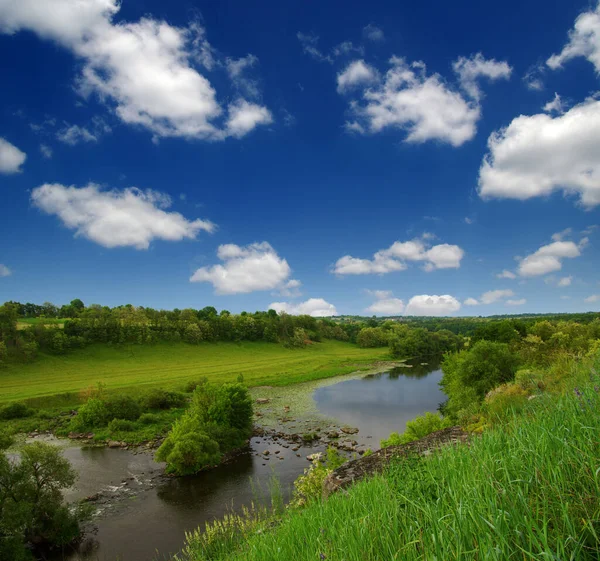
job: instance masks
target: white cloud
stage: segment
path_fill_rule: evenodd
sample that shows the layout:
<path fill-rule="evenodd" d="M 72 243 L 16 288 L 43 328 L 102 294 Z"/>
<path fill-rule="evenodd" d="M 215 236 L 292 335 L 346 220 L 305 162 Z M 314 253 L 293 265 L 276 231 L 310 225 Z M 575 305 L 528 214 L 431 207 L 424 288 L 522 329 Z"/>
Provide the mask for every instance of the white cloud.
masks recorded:
<path fill-rule="evenodd" d="M 90 132 L 87 128 L 76 125 L 72 125 L 57 132 L 57 139 L 62 142 L 71 146 L 74 146 L 80 143 L 87 142 L 97 142 L 98 138 Z"/>
<path fill-rule="evenodd" d="M 107 248 L 129 246 L 139 249 L 147 249 L 153 239 L 160 239 L 170 241 L 178 241 L 185 238 L 194 239 L 200 231 L 212 232 L 216 227 L 211 222 L 199 219 L 189 221 L 179 213 L 165 211 L 172 203 L 167 195 L 149 190 L 145 191 L 135 188 L 120 190 L 103 191 L 98 185 L 92 184 L 82 188 L 57 184 L 45 184 L 32 191 L 31 198 L 33 204 L 46 213 L 56 215 L 67 228 L 75 230 L 77 236 L 82 236 Z"/>
<path fill-rule="evenodd" d="M 476 306 L 480 304 L 480 303 L 477 299 L 470 297 L 466 299 L 465 299 L 463 303 L 464 305 L 471 306 Z"/>
<path fill-rule="evenodd" d="M 272 116 L 269 110 L 265 107 L 241 99 L 236 102 L 229 105 L 229 116 L 226 126 L 226 130 L 228 135 L 238 138 L 244 136 L 257 126 L 263 124 L 269 124 L 273 122 Z"/>
<path fill-rule="evenodd" d="M 595 294 L 585 298 L 584 302 L 585 301 L 587 303 L 595 303 L 600 301 L 600 294 Z"/>
<path fill-rule="evenodd" d="M 41 144 L 40 147 L 40 151 L 43 157 L 47 159 L 51 159 L 53 155 L 53 151 L 51 147 L 45 144 Z"/>
<path fill-rule="evenodd" d="M 298 32 L 297 37 L 301 44 L 304 53 L 321 62 L 333 63 L 333 58 L 329 55 L 325 55 L 318 47 L 319 37 L 313 34 L 308 34 Z"/>
<path fill-rule="evenodd" d="M 439 74 L 428 75 L 425 64 L 420 61 L 409 64 L 405 59 L 393 56 L 390 60 L 391 67 L 382 79 L 375 80 L 374 68 L 368 74 L 364 68 L 357 75 L 363 77 L 362 100 L 351 100 L 350 107 L 355 119 L 346 123 L 347 130 L 363 134 L 380 132 L 387 128 L 399 128 L 407 132 L 405 142 L 420 143 L 430 140 L 436 140 L 459 146 L 473 138 L 476 132 L 476 124 L 481 116 L 480 100 L 481 94 L 476 79 L 484 75 L 491 79 L 505 78 L 510 75 L 510 68 L 505 62 L 487 61 L 479 54 L 468 58 L 462 57 L 455 62 L 454 66 L 467 97 L 452 89 Z M 340 86 L 338 76 L 338 92 L 346 92 L 348 88 Z M 352 65 L 361 63 L 365 61 L 355 61 Z"/>
<path fill-rule="evenodd" d="M 350 41 L 345 41 L 333 47 L 332 54 L 337 57 L 348 55 L 354 53 L 356 53 L 360 55 L 364 55 L 364 48 L 359 45 L 355 45 Z"/>
<path fill-rule="evenodd" d="M 255 55 L 249 54 L 238 59 L 227 58 L 225 62 L 226 69 L 232 81 L 238 88 L 242 94 L 252 98 L 256 98 L 260 96 L 260 92 L 257 81 L 247 76 L 249 68 L 250 69 L 258 64 L 258 59 Z"/>
<path fill-rule="evenodd" d="M 321 298 L 311 298 L 304 302 L 296 304 L 287 302 L 274 302 L 269 305 L 269 309 L 273 309 L 279 313 L 284 312 L 293 315 L 309 315 L 315 317 L 326 317 L 338 315 L 336 307 L 328 302 Z"/>
<path fill-rule="evenodd" d="M 430 237 L 426 235 L 406 242 L 395 241 L 389 248 L 376 252 L 371 260 L 353 257 L 349 255 L 344 256 L 337 261 L 332 272 L 340 275 L 381 274 L 407 269 L 406 261 L 424 262 L 423 269 L 428 272 L 438 269 L 459 268 L 464 252 L 458 245 L 440 244 L 430 247 L 429 242 Z"/>
<path fill-rule="evenodd" d="M 404 303 L 401 299 L 393 297 L 392 291 L 376 290 L 374 291 L 366 291 L 375 297 L 376 301 L 367 308 L 366 308 L 365 312 L 377 315 L 385 315 L 383 316 L 397 315 L 401 314 L 405 308 Z"/>
<path fill-rule="evenodd" d="M 508 198 L 522 200 L 549 195 L 555 191 L 562 191 L 566 194 L 578 195 L 583 206 L 589 208 L 600 204 L 600 163 L 598 147 L 600 143 L 600 101 L 591 99 L 573 107 L 561 115 L 553 117 L 547 114 L 517 117 L 505 128 L 493 133 L 488 140 L 489 151 L 482 163 L 479 175 L 479 195 L 484 198 Z"/>
<path fill-rule="evenodd" d="M 564 108 L 562 100 L 558 93 L 555 93 L 554 99 L 546 103 L 543 108 L 543 112 L 550 113 L 554 112 L 560 114 L 564 113 Z"/>
<path fill-rule="evenodd" d="M 506 300 L 506 305 L 513 306 L 520 306 L 525 304 L 526 303 L 526 299 L 525 298 L 521 298 L 523 299 L 513 300 L 512 299 Z"/>
<path fill-rule="evenodd" d="M 518 269 L 519 275 L 525 277 L 542 275 L 556 271 L 561 270 L 562 266 L 562 259 L 579 257 L 581 253 L 580 249 L 588 242 L 585 237 L 578 245 L 571 241 L 557 241 L 541 247 L 535 252 L 527 256 L 521 260 Z"/>
<path fill-rule="evenodd" d="M 529 68 L 526 73 L 522 78 L 527 88 L 532 91 L 542 91 L 544 88 L 543 76 L 545 72 L 545 65 L 541 64 L 536 64 Z"/>
<path fill-rule="evenodd" d="M 554 241 L 561 241 L 566 237 L 568 237 L 572 235 L 573 231 L 573 229 L 569 227 L 559 232 L 554 233 L 550 238 Z"/>
<path fill-rule="evenodd" d="M 469 217 L 465 217 L 464 219 L 465 223 L 469 225 L 473 224 L 474 220 L 473 219 Z"/>
<path fill-rule="evenodd" d="M 12 273 L 11 269 L 5 265 L 4 264 L 0 264 L 0 277 L 7 277 L 11 275 Z"/>
<path fill-rule="evenodd" d="M 487 305 L 494 303 L 502 299 L 514 296 L 514 291 L 507 289 L 496 290 L 488 291 L 482 294 L 480 298 L 481 303 Z"/>
<path fill-rule="evenodd" d="M 558 69 L 566 62 L 577 57 L 584 57 L 595 66 L 597 72 L 600 72 L 600 2 L 595 10 L 582 13 L 576 20 L 574 27 L 569 33 L 569 40 L 560 53 L 552 56 L 547 61 L 547 65 L 553 69 Z"/>
<path fill-rule="evenodd" d="M 383 30 L 372 23 L 371 23 L 363 28 L 363 35 L 365 38 L 375 42 L 382 41 L 386 38 L 385 37 Z"/>
<path fill-rule="evenodd" d="M 571 285 L 573 277 L 572 276 L 569 276 L 559 279 L 557 286 L 560 287 L 567 287 Z"/>
<path fill-rule="evenodd" d="M 279 293 L 281 296 L 295 298 L 301 296 L 300 288 L 302 285 L 301 281 L 295 279 L 291 279 L 284 285 L 279 289 Z"/>
<path fill-rule="evenodd" d="M 249 127 L 227 127 L 222 124 L 223 111 L 212 85 L 193 65 L 197 62 L 210 69 L 214 63 L 214 52 L 206 42 L 204 29 L 195 23 L 182 27 L 175 27 L 162 20 L 145 17 L 136 22 L 112 21 L 121 8 L 118 0 L 89 0 L 85 1 L 61 0 L 42 2 L 35 0 L 0 0 L 0 31 L 11 33 L 28 29 L 43 38 L 53 40 L 71 51 L 83 61 L 83 69 L 77 81 L 79 92 L 83 95 L 95 94 L 113 108 L 116 114 L 123 122 L 151 130 L 155 137 L 180 137 L 219 140 L 231 135 L 239 136 L 242 131 L 249 132 Z M 257 125 L 265 123 L 265 119 L 250 118 L 245 122 Z"/>
<path fill-rule="evenodd" d="M 26 154 L 5 139 L 0 137 L 0 173 L 9 174 L 18 173 L 22 171 L 21 166 L 26 160 Z"/>
<path fill-rule="evenodd" d="M 502 279 L 515 279 L 517 275 L 514 273 L 510 271 L 505 269 L 500 273 L 496 275 L 497 278 Z"/>
<path fill-rule="evenodd" d="M 441 316 L 450 314 L 458 311 L 461 307 L 460 302 L 452 296 L 448 295 L 418 295 L 411 298 L 405 310 L 406 315 L 423 316 Z"/>
<path fill-rule="evenodd" d="M 459 78 L 459 82 L 463 90 L 473 99 L 478 100 L 483 96 L 478 84 L 478 78 L 485 77 L 492 81 L 500 79 L 509 79 L 513 69 L 504 61 L 500 62 L 493 59 L 485 59 L 480 52 L 468 58 L 466 57 L 459 57 L 453 64 L 453 69 Z"/>
<path fill-rule="evenodd" d="M 377 70 L 363 61 L 365 60 L 356 60 L 351 63 L 341 72 L 337 76 L 337 92 L 342 93 L 356 86 L 364 86 L 376 82 L 379 78 Z"/>
<path fill-rule="evenodd" d="M 260 243 L 254 243 L 244 247 L 233 244 L 227 244 L 219 246 L 216 256 L 224 263 L 197 269 L 190 279 L 191 282 L 208 282 L 212 284 L 217 294 L 234 294 L 284 288 L 291 273 L 291 269 L 286 260 L 280 257 L 271 245 L 265 241 Z"/>

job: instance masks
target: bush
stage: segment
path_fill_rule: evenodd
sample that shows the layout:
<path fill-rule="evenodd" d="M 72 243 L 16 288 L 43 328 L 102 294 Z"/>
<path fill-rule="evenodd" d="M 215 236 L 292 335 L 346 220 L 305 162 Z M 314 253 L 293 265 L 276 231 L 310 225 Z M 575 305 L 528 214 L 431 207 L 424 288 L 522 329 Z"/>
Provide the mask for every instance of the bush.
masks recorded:
<path fill-rule="evenodd" d="M 159 423 L 160 419 L 159 415 L 151 413 L 143 413 L 138 420 L 139 423 L 143 425 L 147 425 Z"/>
<path fill-rule="evenodd" d="M 391 434 L 389 438 L 381 440 L 380 444 L 382 448 L 390 446 L 406 444 L 420 439 L 436 431 L 452 426 L 452 421 L 448 418 L 443 418 L 438 414 L 427 412 L 423 416 L 419 416 L 407 423 L 405 432 L 401 434 L 395 432 Z"/>
<path fill-rule="evenodd" d="M 330 447 L 327 451 L 326 459 L 324 462 L 321 455 L 314 459 L 310 467 L 304 470 L 304 475 L 300 476 L 294 483 L 294 489 L 292 505 L 297 506 L 302 506 L 310 501 L 320 499 L 322 495 L 323 482 L 330 473 L 342 465 L 346 460 L 341 455 L 337 449 Z"/>
<path fill-rule="evenodd" d="M 208 383 L 208 378 L 204 377 L 198 380 L 193 380 L 186 382 L 185 386 L 184 387 L 184 392 L 189 393 L 193 393 L 194 391 L 197 387 Z"/>
<path fill-rule="evenodd" d="M 16 402 L 3 406 L 0 410 L 0 419 L 4 420 L 8 420 L 28 417 L 33 414 L 33 410 L 29 408 L 23 403 Z"/>
<path fill-rule="evenodd" d="M 303 328 L 294 328 L 292 336 L 285 341 L 284 346 L 288 348 L 302 348 L 306 346 L 309 342 L 309 338 L 306 332 Z"/>
<path fill-rule="evenodd" d="M 169 434 L 157 451 L 156 456 L 156 461 L 163 461 L 167 463 L 167 472 L 179 475 L 189 475 L 197 473 L 208 466 L 220 463 L 221 456 L 218 443 L 211 439 L 202 431 L 203 425 L 199 417 L 192 412 L 187 412 L 184 416 L 175 422 Z"/>
<path fill-rule="evenodd" d="M 129 420 L 115 418 L 108 424 L 108 428 L 111 433 L 118 432 L 131 432 L 137 429 L 135 423 Z"/>
<path fill-rule="evenodd" d="M 504 384 L 490 391 L 486 397 L 484 402 L 488 413 L 491 419 L 505 419 L 512 411 L 520 412 L 528 401 L 528 392 L 519 385 L 515 383 L 510 384 Z"/>
<path fill-rule="evenodd" d="M 108 399 L 105 403 L 108 414 L 108 418 L 113 419 L 124 419 L 134 421 L 138 419 L 142 412 L 141 406 L 137 400 L 130 396 L 115 396 Z"/>
<path fill-rule="evenodd" d="M 78 413 L 73 422 L 77 428 L 86 428 L 103 427 L 108 423 L 109 417 L 109 412 L 105 404 L 105 402 L 97 398 L 90 398 L 85 404 L 80 407 Z"/>
<path fill-rule="evenodd" d="M 357 343 L 360 347 L 369 348 L 384 347 L 388 345 L 389 339 L 389 333 L 381 328 L 377 327 L 368 327 L 361 329 L 357 337 Z"/>
<path fill-rule="evenodd" d="M 167 391 L 163 389 L 151 389 L 146 393 L 142 399 L 143 404 L 145 409 L 152 409 L 167 410 L 167 409 L 183 407 L 186 403 L 186 397 L 183 393 L 177 392 Z"/>

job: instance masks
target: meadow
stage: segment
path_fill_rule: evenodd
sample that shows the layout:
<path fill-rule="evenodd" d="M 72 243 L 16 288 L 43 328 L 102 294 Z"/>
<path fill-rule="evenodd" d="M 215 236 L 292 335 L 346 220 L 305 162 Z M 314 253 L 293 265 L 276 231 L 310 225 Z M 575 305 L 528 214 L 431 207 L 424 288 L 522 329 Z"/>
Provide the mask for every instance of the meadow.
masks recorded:
<path fill-rule="evenodd" d="M 205 377 L 214 382 L 235 381 L 241 373 L 247 386 L 274 385 L 286 385 L 344 374 L 369 368 L 373 362 L 389 359 L 387 348 L 365 349 L 346 342 L 327 340 L 297 349 L 289 349 L 274 343 L 256 342 L 228 343 L 224 342 L 193 345 L 182 343 L 158 343 L 154 345 L 135 345 L 113 346 L 97 344 L 62 355 L 41 354 L 34 362 L 8 364 L 0 373 L 0 403 L 19 400 L 30 400 L 34 406 L 37 399 L 64 394 L 63 404 L 69 402 L 82 390 L 100 382 L 105 385 L 107 391 L 134 391 L 154 387 L 178 389 L 187 382 Z M 40 405 L 47 406 L 46 400 L 40 399 Z"/>

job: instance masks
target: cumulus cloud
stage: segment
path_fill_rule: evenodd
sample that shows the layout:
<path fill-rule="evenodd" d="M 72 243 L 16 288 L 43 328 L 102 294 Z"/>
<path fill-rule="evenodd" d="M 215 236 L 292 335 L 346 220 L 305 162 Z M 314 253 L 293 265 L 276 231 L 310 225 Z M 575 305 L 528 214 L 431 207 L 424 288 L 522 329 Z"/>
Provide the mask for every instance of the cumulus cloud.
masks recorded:
<path fill-rule="evenodd" d="M 212 284 L 217 294 L 228 294 L 249 293 L 255 291 L 278 289 L 284 288 L 291 273 L 291 269 L 286 260 L 280 257 L 271 245 L 267 241 L 243 246 L 232 244 L 219 245 L 216 256 L 224 263 L 197 269 L 190 279 L 191 282 L 208 282 Z"/>
<path fill-rule="evenodd" d="M 376 301 L 367 308 L 366 308 L 365 312 L 377 315 L 381 315 L 388 316 L 401 314 L 405 308 L 404 303 L 401 299 L 393 297 L 393 293 L 390 291 L 377 290 L 367 292 L 375 297 Z"/>
<path fill-rule="evenodd" d="M 11 269 L 5 265 L 4 264 L 0 264 L 0 277 L 6 277 L 11 275 L 12 273 Z"/>
<path fill-rule="evenodd" d="M 438 269 L 459 268 L 464 252 L 459 246 L 447 244 L 430 245 L 430 236 L 424 236 L 405 242 L 395 241 L 389 248 L 376 252 L 371 260 L 353 257 L 349 255 L 344 256 L 337 261 L 333 268 L 334 273 L 340 275 L 381 274 L 407 269 L 406 261 L 419 262 L 424 262 L 423 269 L 428 272 Z"/>
<path fill-rule="evenodd" d="M 269 309 L 273 309 L 279 313 L 283 312 L 292 315 L 309 315 L 315 317 L 328 317 L 338 315 L 336 308 L 334 305 L 321 298 L 311 298 L 302 303 L 274 302 L 269 305 Z"/>
<path fill-rule="evenodd" d="M 406 315 L 421 316 L 441 316 L 451 314 L 460 310 L 461 306 L 460 302 L 452 296 L 448 295 L 418 295 L 412 297 L 408 303 L 405 311 Z"/>
<path fill-rule="evenodd" d="M 562 260 L 566 258 L 575 258 L 581 256 L 581 250 L 587 243 L 587 238 L 583 238 L 577 245 L 572 241 L 555 241 L 547 245 L 541 247 L 535 252 L 522 259 L 519 264 L 518 271 L 520 276 L 529 277 L 542 275 L 561 270 L 562 268 Z"/>
<path fill-rule="evenodd" d="M 487 305 L 494 303 L 502 299 L 514 296 L 514 291 L 507 289 L 496 290 L 488 291 L 482 294 L 480 298 L 480 303 Z"/>
<path fill-rule="evenodd" d="M 567 287 L 571 285 L 573 277 L 571 276 L 560 278 L 557 284 L 558 287 Z"/>
<path fill-rule="evenodd" d="M 513 306 L 520 306 L 525 304 L 526 303 L 526 299 L 524 298 L 523 298 L 516 300 L 512 299 L 506 300 L 506 305 Z"/>
<path fill-rule="evenodd" d="M 8 141 L 0 137 L 0 173 L 9 174 L 18 173 L 22 171 L 21 167 L 26 159 L 26 154 Z"/>
<path fill-rule="evenodd" d="M 453 64 L 453 70 L 457 75 L 462 89 L 473 99 L 479 100 L 482 95 L 478 82 L 479 79 L 483 77 L 493 81 L 500 79 L 509 79 L 513 70 L 506 61 L 499 62 L 494 59 L 485 59 L 480 52 L 468 58 L 466 57 L 459 57 Z"/>
<path fill-rule="evenodd" d="M 342 94 L 353 87 L 366 85 L 378 81 L 378 71 L 369 65 L 363 60 L 356 60 L 351 63 L 342 71 L 337 76 L 337 91 Z"/>
<path fill-rule="evenodd" d="M 99 139 L 86 128 L 75 125 L 71 125 L 57 132 L 57 139 L 62 142 L 71 146 L 74 146 L 81 143 L 92 142 L 97 142 Z"/>
<path fill-rule="evenodd" d="M 595 294 L 588 297 L 586 297 L 584 301 L 587 303 L 595 303 L 600 301 L 600 294 Z"/>
<path fill-rule="evenodd" d="M 547 65 L 552 69 L 558 69 L 566 62 L 574 58 L 580 57 L 584 57 L 595 66 L 596 71 L 600 73 L 600 2 L 595 10 L 582 13 L 576 20 L 573 28 L 569 33 L 569 39 L 563 49 L 559 54 L 553 55 L 547 60 Z"/>
<path fill-rule="evenodd" d="M 346 123 L 347 130 L 364 134 L 380 132 L 388 128 L 399 128 L 406 132 L 405 142 L 420 143 L 434 139 L 458 147 L 473 138 L 476 132 L 476 124 L 481 116 L 480 100 L 481 94 L 476 80 L 484 75 L 493 80 L 510 76 L 510 67 L 505 63 L 485 59 L 479 54 L 472 57 L 458 59 L 454 64 L 461 86 L 467 92 L 467 97 L 449 86 L 439 74 L 428 75 L 425 64 L 420 61 L 409 63 L 403 58 L 393 56 L 389 62 L 391 67 L 382 78 L 375 79 L 374 69 L 361 68 L 360 63 L 364 65 L 364 61 L 355 61 L 349 68 L 355 69 L 354 76 L 361 76 L 363 81 L 352 82 L 363 86 L 361 99 L 355 99 L 350 102 L 350 110 L 355 118 Z M 345 94 L 349 88 L 340 86 L 338 76 L 338 91 Z"/>
<path fill-rule="evenodd" d="M 506 198 L 522 200 L 549 195 L 556 191 L 578 196 L 581 204 L 588 209 L 600 204 L 600 101 L 589 99 L 560 115 L 552 116 L 544 113 L 531 116 L 518 116 L 505 128 L 493 133 L 488 140 L 488 153 L 483 160 L 479 173 L 479 195 L 484 198 Z"/>
<path fill-rule="evenodd" d="M 95 94 L 109 105 L 123 122 L 150 130 L 155 137 L 181 137 L 217 140 L 246 133 L 269 119 L 256 118 L 256 107 L 239 102 L 230 106 L 227 115 L 218 101 L 214 87 L 197 69 L 196 62 L 209 69 L 214 65 L 214 52 L 206 40 L 204 29 L 196 23 L 183 27 L 177 27 L 151 17 L 145 17 L 136 22 L 112 21 L 120 10 L 119 0 L 89 0 L 85 2 L 69 0 L 55 0 L 51 2 L 40 2 L 36 0 L 0 0 L 0 32 L 13 33 L 27 29 L 46 39 L 52 40 L 73 52 L 82 62 L 82 70 L 77 82 L 79 92 L 84 96 Z M 252 115 L 245 123 L 254 125 L 232 128 L 225 125 L 233 119 L 243 120 L 239 113 L 247 109 Z"/>
<path fill-rule="evenodd" d="M 477 299 L 470 297 L 466 299 L 465 299 L 463 303 L 464 305 L 469 306 L 476 306 L 480 304 L 480 303 Z"/>
<path fill-rule="evenodd" d="M 363 28 L 363 36 L 367 39 L 376 42 L 385 40 L 385 36 L 383 30 L 374 24 L 371 23 Z"/>
<path fill-rule="evenodd" d="M 517 275 L 511 271 L 505 269 L 500 273 L 496 275 L 497 278 L 502 279 L 515 279 Z"/>
<path fill-rule="evenodd" d="M 287 282 L 279 289 L 279 293 L 281 296 L 295 298 L 301 296 L 300 288 L 302 285 L 301 281 L 296 279 L 292 279 Z"/>
<path fill-rule="evenodd" d="M 165 211 L 172 203 L 167 195 L 151 190 L 142 191 L 136 188 L 127 188 L 123 190 L 102 190 L 98 185 L 92 184 L 81 188 L 56 184 L 45 184 L 31 191 L 31 200 L 34 206 L 49 214 L 56 215 L 68 229 L 75 230 L 76 234 L 108 248 L 128 246 L 138 249 L 147 249 L 153 239 L 160 239 L 170 241 L 179 241 L 186 238 L 194 240 L 200 231 L 212 232 L 216 227 L 210 221 L 198 219 L 190 221 L 179 213 Z"/>

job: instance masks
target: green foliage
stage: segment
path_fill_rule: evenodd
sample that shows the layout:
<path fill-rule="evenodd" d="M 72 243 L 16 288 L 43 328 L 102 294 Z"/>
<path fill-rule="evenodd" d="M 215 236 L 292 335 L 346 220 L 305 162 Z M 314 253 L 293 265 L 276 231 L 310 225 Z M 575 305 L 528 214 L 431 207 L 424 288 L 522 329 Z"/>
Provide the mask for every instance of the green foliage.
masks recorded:
<path fill-rule="evenodd" d="M 90 398 L 86 403 L 79 408 L 77 416 L 73 420 L 74 428 L 81 430 L 85 428 L 90 428 L 106 426 L 106 425 L 111 417 L 104 401 L 98 398 Z"/>
<path fill-rule="evenodd" d="M 330 447 L 327 451 L 325 460 L 320 453 L 312 462 L 310 467 L 304 470 L 304 474 L 296 479 L 294 483 L 294 490 L 291 505 L 295 507 L 301 507 L 309 502 L 321 499 L 323 483 L 328 475 L 334 470 L 341 466 L 346 460 L 339 452 L 336 448 Z"/>
<path fill-rule="evenodd" d="M 67 460 L 63 458 L 58 448 L 42 443 L 36 443 L 22 447 L 20 463 L 11 461 L 4 454 L 0 454 L 0 559 L 30 559 L 29 546 L 38 547 L 46 545 L 63 546 L 73 541 L 80 534 L 79 521 L 83 513 L 77 509 L 73 511 L 64 504 L 61 491 L 73 485 L 75 481 L 75 473 Z"/>
<path fill-rule="evenodd" d="M 108 430 L 112 433 L 121 432 L 131 432 L 136 430 L 136 424 L 132 421 L 124 419 L 119 419 L 115 418 L 109 422 L 108 426 Z"/>
<path fill-rule="evenodd" d="M 23 403 L 16 402 L 4 406 L 0 408 L 0 419 L 5 420 L 24 418 L 33 415 L 33 410 L 28 407 Z"/>
<path fill-rule="evenodd" d="M 308 344 L 309 340 L 308 334 L 306 332 L 303 328 L 297 328 L 294 328 L 292 336 L 285 340 L 284 346 L 288 348 L 303 348 Z"/>
<path fill-rule="evenodd" d="M 378 327 L 366 327 L 361 329 L 357 337 L 357 343 L 360 347 L 369 348 L 384 347 L 388 345 L 390 333 Z"/>
<path fill-rule="evenodd" d="M 202 381 L 194 391 L 190 408 L 173 426 L 171 431 L 157 452 L 156 457 L 159 461 L 166 461 L 168 472 L 180 475 L 187 475 L 195 473 L 206 467 L 219 463 L 222 454 L 240 446 L 250 437 L 252 430 L 253 407 L 250 395 L 246 387 L 239 383 L 229 383 L 218 386 Z"/>
<path fill-rule="evenodd" d="M 131 396 L 125 395 L 115 395 L 105 400 L 105 405 L 107 412 L 107 417 L 110 419 L 124 419 L 134 421 L 138 419 L 142 413 L 142 409 L 138 400 Z"/>
<path fill-rule="evenodd" d="M 143 413 L 138 420 L 139 423 L 143 425 L 149 425 L 158 423 L 160 421 L 160 417 L 156 414 L 152 413 Z"/>
<path fill-rule="evenodd" d="M 451 419 L 442 417 L 441 415 L 436 413 L 426 412 L 423 416 L 419 416 L 407 423 L 405 432 L 401 434 L 393 432 L 388 439 L 383 439 L 380 444 L 382 448 L 392 446 L 406 444 L 420 439 L 436 431 L 453 426 Z"/>
<path fill-rule="evenodd" d="M 449 399 L 444 406 L 444 413 L 457 418 L 461 410 L 467 409 L 470 405 L 481 403 L 487 392 L 501 384 L 511 381 L 514 377 L 520 361 L 518 356 L 512 352 L 507 344 L 482 340 L 473 345 L 470 349 L 446 356 L 442 364 L 443 377 L 440 383 Z"/>
<path fill-rule="evenodd" d="M 0 367 L 5 366 L 8 360 L 8 351 L 5 342 L 0 340 Z"/>
<path fill-rule="evenodd" d="M 160 388 L 156 388 L 147 391 L 142 400 L 143 408 L 150 409 L 167 410 L 167 409 L 183 407 L 185 406 L 187 399 L 183 393 L 172 391 L 168 391 Z"/>
<path fill-rule="evenodd" d="M 167 472 L 179 475 L 189 475 L 197 473 L 207 466 L 218 464 L 221 458 L 219 444 L 207 436 L 203 431 L 204 425 L 200 418 L 193 411 L 188 411 L 183 417 L 175 422 L 169 434 L 157 451 L 156 456 L 156 461 L 163 461 L 167 463 Z"/>

